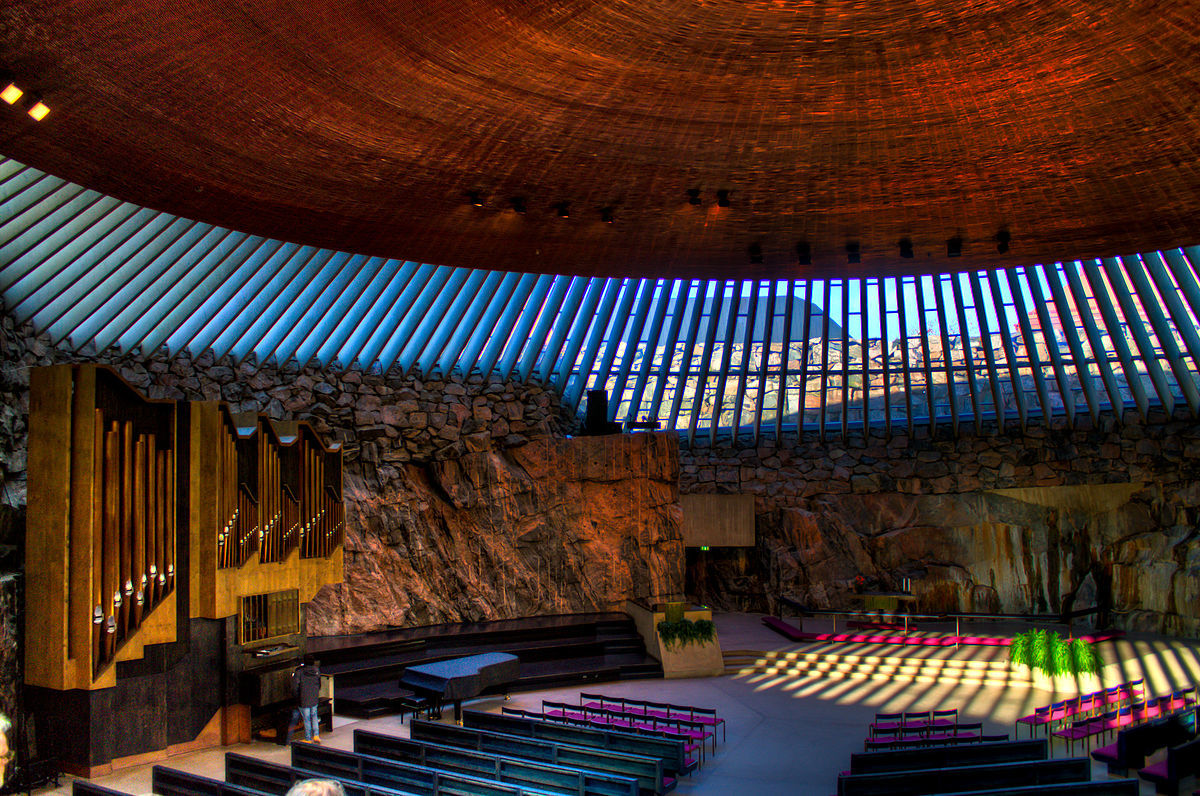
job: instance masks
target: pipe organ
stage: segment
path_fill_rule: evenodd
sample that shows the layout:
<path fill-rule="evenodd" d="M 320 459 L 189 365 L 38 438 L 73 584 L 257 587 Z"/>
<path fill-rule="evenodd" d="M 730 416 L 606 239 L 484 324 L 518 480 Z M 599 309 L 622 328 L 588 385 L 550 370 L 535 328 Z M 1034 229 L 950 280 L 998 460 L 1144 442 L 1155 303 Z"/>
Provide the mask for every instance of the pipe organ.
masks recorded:
<path fill-rule="evenodd" d="M 275 421 L 256 415 L 235 415 L 221 402 L 149 401 L 107 367 L 65 364 L 31 371 L 26 616 L 26 653 L 26 701 L 41 738 L 54 738 L 67 769 L 92 776 L 145 753 L 248 740 L 255 712 L 270 706 L 245 702 L 246 678 L 267 666 L 274 680 L 304 652 L 303 608 L 323 585 L 342 581 L 344 519 L 341 448 L 325 444 L 307 424 Z"/>
<path fill-rule="evenodd" d="M 109 411 L 116 417 L 106 418 L 104 409 L 96 407 L 93 425 L 95 442 L 92 460 L 94 517 L 92 552 L 92 646 L 93 674 L 98 674 L 173 588 L 175 576 L 173 451 L 170 439 L 172 410 L 161 406 L 146 412 L 123 412 L 121 406 Z"/>

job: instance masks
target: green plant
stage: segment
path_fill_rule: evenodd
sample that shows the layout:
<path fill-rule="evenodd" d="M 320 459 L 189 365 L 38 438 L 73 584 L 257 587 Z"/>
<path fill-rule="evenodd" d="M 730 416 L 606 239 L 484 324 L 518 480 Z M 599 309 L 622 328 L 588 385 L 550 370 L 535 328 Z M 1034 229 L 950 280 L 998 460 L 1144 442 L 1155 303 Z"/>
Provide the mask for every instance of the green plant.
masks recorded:
<path fill-rule="evenodd" d="M 660 637 L 666 649 L 671 650 L 677 646 L 681 648 L 693 643 L 705 644 L 715 640 L 715 624 L 710 620 L 703 619 L 694 621 L 682 618 L 676 621 L 666 619 L 658 623 L 657 628 Z"/>
<path fill-rule="evenodd" d="M 1092 644 L 1082 639 L 1067 640 L 1057 633 L 1040 629 L 1036 629 L 1014 636 L 1010 648 L 1010 661 L 1016 665 L 1023 665 L 1035 670 L 1039 669 L 1050 675 L 1074 675 L 1099 673 L 1100 663 Z"/>
<path fill-rule="evenodd" d="M 1092 644 L 1082 639 L 1077 638 L 1070 643 L 1072 661 L 1076 672 L 1098 673 L 1100 669 L 1100 661 Z"/>

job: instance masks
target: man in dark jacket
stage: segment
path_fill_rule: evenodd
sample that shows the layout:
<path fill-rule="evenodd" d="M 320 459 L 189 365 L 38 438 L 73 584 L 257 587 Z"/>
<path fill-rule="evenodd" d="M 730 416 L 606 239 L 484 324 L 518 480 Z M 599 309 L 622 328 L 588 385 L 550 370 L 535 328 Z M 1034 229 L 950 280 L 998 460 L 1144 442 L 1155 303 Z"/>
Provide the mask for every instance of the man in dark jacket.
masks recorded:
<path fill-rule="evenodd" d="M 292 677 L 293 691 L 298 700 L 298 711 L 303 722 L 305 735 L 305 741 L 320 743 L 318 712 L 318 707 L 321 681 L 320 680 L 319 661 L 312 661 L 311 663 L 303 664 L 296 669 Z"/>

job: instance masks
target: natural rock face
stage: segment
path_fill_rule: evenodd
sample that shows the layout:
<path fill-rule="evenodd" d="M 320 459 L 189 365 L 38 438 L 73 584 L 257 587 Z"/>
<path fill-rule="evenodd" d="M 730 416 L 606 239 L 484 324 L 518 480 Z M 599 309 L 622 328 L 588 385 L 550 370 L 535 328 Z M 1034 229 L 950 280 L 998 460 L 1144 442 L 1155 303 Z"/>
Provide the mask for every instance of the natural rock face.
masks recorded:
<path fill-rule="evenodd" d="M 360 632 L 395 626 L 617 609 L 628 596 L 656 599 L 681 592 L 683 555 L 676 439 L 669 434 L 640 434 L 605 437 L 536 440 L 520 447 L 469 454 L 450 461 L 379 467 L 372 478 L 347 473 L 346 582 L 324 588 L 307 608 L 307 632 L 312 635 Z"/>
<path fill-rule="evenodd" d="M 1116 626 L 1200 636 L 1200 425 L 1183 417 L 1143 425 L 1131 413 L 1123 425 L 1074 431 L 1033 428 L 1027 437 L 1002 436 L 931 440 L 928 435 L 861 438 L 827 444 L 791 441 L 752 448 L 694 448 L 681 451 L 681 492 L 748 492 L 756 495 L 757 548 L 689 554 L 689 589 L 714 606 L 744 610 L 775 610 L 779 595 L 792 595 L 818 608 L 847 608 L 853 579 L 861 574 L 872 588 L 894 589 L 910 577 L 922 611 L 1058 612 L 1065 606 L 1111 605 Z"/>

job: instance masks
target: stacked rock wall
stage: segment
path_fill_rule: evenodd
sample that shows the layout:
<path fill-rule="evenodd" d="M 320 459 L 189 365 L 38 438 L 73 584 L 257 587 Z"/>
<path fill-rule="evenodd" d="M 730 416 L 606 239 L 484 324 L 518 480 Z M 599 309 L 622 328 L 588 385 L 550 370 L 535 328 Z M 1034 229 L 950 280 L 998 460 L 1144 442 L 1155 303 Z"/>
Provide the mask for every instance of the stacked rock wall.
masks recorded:
<path fill-rule="evenodd" d="M 1200 636 L 1200 424 L 1183 417 L 1152 416 L 1147 424 L 1128 412 L 1120 425 L 1110 418 L 1093 430 L 1030 428 L 1024 436 L 978 436 L 965 429 L 959 438 L 931 438 L 926 428 L 908 435 L 858 437 L 826 443 L 790 440 L 756 446 L 695 447 L 681 451 L 681 492 L 753 493 L 756 497 L 757 544 L 755 549 L 689 551 L 689 589 L 717 607 L 747 610 L 777 610 L 779 595 L 790 595 L 818 608 L 847 608 L 856 577 L 863 576 L 869 589 L 895 589 L 908 577 L 924 611 L 1060 612 L 1063 607 L 1111 606 L 1113 622 L 1122 627 Z"/>

